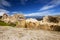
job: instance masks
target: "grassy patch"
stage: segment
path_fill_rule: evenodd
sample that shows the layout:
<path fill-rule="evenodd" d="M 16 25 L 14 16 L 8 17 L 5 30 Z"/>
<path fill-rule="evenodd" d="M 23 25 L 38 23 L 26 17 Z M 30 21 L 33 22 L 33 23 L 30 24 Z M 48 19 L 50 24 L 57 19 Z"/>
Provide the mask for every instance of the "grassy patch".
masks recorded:
<path fill-rule="evenodd" d="M 10 24 L 5 23 L 5 22 L 0 20 L 0 26 L 8 26 Z"/>
<path fill-rule="evenodd" d="M 0 26 L 13 26 L 13 27 L 17 25 L 13 23 L 5 23 L 5 22 L 0 20 Z"/>

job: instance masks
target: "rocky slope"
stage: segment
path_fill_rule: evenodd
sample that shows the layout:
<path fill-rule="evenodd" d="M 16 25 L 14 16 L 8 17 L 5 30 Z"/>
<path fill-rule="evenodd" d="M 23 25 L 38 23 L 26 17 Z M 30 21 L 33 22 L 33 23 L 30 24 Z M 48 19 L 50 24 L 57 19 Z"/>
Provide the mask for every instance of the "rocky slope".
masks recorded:
<path fill-rule="evenodd" d="M 1 27 L 0 25 L 0 40 L 60 40 L 60 32 L 51 31 L 41 30 L 31 30 L 23 28 L 18 28 L 6 27 Z"/>

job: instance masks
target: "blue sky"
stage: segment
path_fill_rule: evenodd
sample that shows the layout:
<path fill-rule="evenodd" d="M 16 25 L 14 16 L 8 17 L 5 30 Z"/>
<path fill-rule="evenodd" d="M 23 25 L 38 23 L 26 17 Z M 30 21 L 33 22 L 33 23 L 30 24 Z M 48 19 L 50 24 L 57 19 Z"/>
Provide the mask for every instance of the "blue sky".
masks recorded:
<path fill-rule="evenodd" d="M 39 16 L 52 15 L 60 15 L 60 0 L 0 0 L 0 15 L 5 14 L 3 13 L 7 13 L 11 15 L 15 13 L 21 13 L 25 15 L 26 16 Z"/>

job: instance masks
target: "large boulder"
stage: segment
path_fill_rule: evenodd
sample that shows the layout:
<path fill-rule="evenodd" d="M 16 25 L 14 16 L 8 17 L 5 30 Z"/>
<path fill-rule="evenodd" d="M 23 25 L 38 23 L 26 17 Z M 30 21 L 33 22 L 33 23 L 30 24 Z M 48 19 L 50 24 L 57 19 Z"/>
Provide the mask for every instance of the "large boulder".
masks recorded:
<path fill-rule="evenodd" d="M 23 14 L 16 14 L 18 15 L 14 15 L 17 20 L 17 24 L 16 27 L 25 28 L 25 18 Z"/>
<path fill-rule="evenodd" d="M 29 18 L 31 19 L 26 19 L 26 27 L 30 29 L 38 29 L 39 25 L 39 22 L 35 19 Z"/>
<path fill-rule="evenodd" d="M 26 25 L 24 24 L 26 23 L 24 19 L 20 19 L 22 20 L 17 21 L 16 27 L 23 28 L 25 28 Z"/>
<path fill-rule="evenodd" d="M 1 20 L 7 23 L 9 22 L 9 15 L 5 13 L 4 13 Z"/>

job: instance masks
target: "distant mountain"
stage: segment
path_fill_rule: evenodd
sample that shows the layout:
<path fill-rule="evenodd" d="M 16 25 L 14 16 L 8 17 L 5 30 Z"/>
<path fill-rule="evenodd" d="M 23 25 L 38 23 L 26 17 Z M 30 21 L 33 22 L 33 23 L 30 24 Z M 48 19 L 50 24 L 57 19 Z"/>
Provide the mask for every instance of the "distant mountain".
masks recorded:
<path fill-rule="evenodd" d="M 34 18 L 38 20 L 42 20 L 44 16 L 26 16 L 26 20 L 28 18 Z"/>

